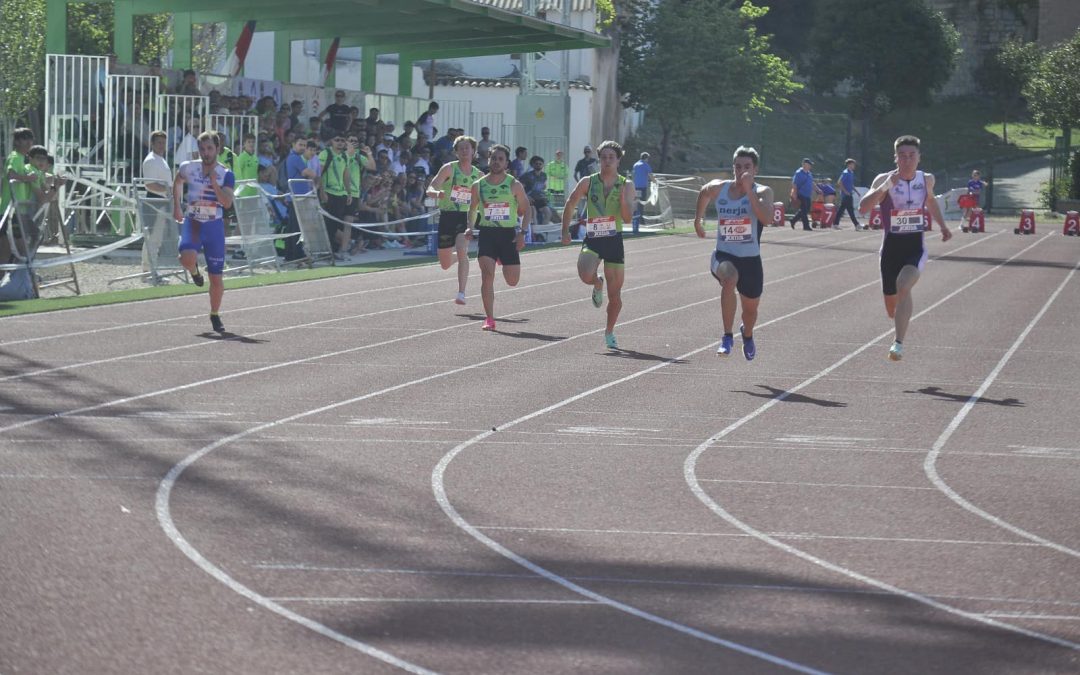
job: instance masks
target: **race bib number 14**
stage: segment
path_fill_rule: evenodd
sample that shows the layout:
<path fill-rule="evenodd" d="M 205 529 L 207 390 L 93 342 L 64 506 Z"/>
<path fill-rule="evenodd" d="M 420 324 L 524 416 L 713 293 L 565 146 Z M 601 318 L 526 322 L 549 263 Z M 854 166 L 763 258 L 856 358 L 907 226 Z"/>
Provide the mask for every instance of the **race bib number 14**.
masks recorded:
<path fill-rule="evenodd" d="M 721 240 L 727 243 L 751 243 L 753 240 L 751 219 L 747 217 L 742 218 L 720 218 L 718 221 L 718 231 Z"/>

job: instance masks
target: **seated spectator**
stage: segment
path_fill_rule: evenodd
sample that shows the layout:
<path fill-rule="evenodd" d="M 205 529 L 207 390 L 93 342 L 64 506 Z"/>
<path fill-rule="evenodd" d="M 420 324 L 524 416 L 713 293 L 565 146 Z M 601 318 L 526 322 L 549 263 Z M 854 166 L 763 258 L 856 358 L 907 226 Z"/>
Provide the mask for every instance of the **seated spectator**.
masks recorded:
<path fill-rule="evenodd" d="M 485 173 L 489 172 L 490 147 L 483 149 L 478 149 L 477 155 L 475 159 L 474 163 L 479 170 Z"/>
<path fill-rule="evenodd" d="M 313 116 L 308 118 L 308 133 L 316 137 L 321 138 L 322 130 L 322 122 L 321 117 Z"/>
<path fill-rule="evenodd" d="M 392 173 L 391 164 L 388 153 L 386 149 L 377 150 L 376 159 L 376 168 L 375 173 L 382 174 L 388 171 Z"/>
<path fill-rule="evenodd" d="M 277 154 L 275 151 L 275 146 L 273 142 L 265 139 L 260 145 L 259 149 L 258 160 L 260 166 L 272 166 L 276 164 L 277 160 Z"/>
<path fill-rule="evenodd" d="M 415 124 L 411 121 L 406 121 L 403 126 L 403 133 L 399 134 L 397 138 L 399 142 L 405 139 L 411 139 L 413 133 L 415 129 Z"/>
<path fill-rule="evenodd" d="M 433 154 L 437 158 L 437 164 L 440 166 L 448 160 L 441 159 L 448 156 L 452 152 L 454 140 L 460 135 L 457 129 L 450 128 L 447 133 L 439 138 L 431 145 Z"/>
<path fill-rule="evenodd" d="M 183 72 L 182 80 L 176 91 L 176 94 L 187 96 L 201 96 L 197 81 L 197 76 L 194 70 L 188 69 Z"/>
<path fill-rule="evenodd" d="M 432 175 L 431 162 L 431 153 L 427 148 L 423 148 L 419 152 L 417 157 L 415 157 L 412 167 L 413 171 L 420 174 L 425 178 Z"/>
<path fill-rule="evenodd" d="M 270 218 L 270 223 L 275 226 L 280 226 L 286 223 L 288 219 L 288 209 L 277 188 L 277 169 L 272 165 L 267 166 L 260 166 L 258 170 L 258 184 L 265 199 Z"/>
<path fill-rule="evenodd" d="M 411 216 L 419 215 L 425 212 L 424 202 L 425 194 L 425 182 L 415 173 L 408 173 L 407 177 L 405 190 L 408 215 Z"/>
<path fill-rule="evenodd" d="M 515 150 L 515 157 L 511 162 L 507 171 L 516 178 L 520 180 L 522 175 L 526 172 L 526 166 L 527 148 L 519 146 Z"/>
<path fill-rule="evenodd" d="M 399 175 L 408 171 L 411 165 L 412 155 L 407 151 L 402 151 L 399 155 L 396 161 L 391 164 L 391 169 L 394 175 Z"/>
<path fill-rule="evenodd" d="M 544 165 L 543 157 L 534 156 L 529 160 L 530 170 L 523 173 L 519 179 L 532 206 L 535 210 L 535 216 L 531 222 L 541 225 L 551 222 L 552 210 L 548 205 L 547 192 L 547 174 L 543 171 Z"/>

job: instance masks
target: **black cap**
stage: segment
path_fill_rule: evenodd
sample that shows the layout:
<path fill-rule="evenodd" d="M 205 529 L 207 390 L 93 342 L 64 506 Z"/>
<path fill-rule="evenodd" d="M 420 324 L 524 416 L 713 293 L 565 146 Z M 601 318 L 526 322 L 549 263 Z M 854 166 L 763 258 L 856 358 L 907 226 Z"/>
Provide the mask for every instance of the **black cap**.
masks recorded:
<path fill-rule="evenodd" d="M 804 163 L 808 163 L 812 165 L 815 163 L 809 158 L 803 158 L 802 161 Z"/>

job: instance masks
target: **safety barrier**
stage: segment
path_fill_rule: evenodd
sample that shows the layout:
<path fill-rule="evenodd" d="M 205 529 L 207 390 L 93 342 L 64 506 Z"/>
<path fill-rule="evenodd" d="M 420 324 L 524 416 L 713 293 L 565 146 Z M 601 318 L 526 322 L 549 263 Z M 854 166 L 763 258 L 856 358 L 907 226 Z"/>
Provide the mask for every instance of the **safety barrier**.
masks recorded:
<path fill-rule="evenodd" d="M 288 183 L 294 211 L 299 225 L 305 250 L 311 262 L 329 259 L 333 265 L 334 259 L 332 247 L 328 234 L 317 194 L 312 181 L 305 179 L 290 179 Z"/>
<path fill-rule="evenodd" d="M 240 233 L 239 237 L 245 268 L 252 272 L 257 266 L 272 265 L 276 271 L 280 271 L 277 252 L 273 242 L 280 236 L 274 234 L 270 219 L 266 198 L 261 191 L 256 190 L 252 195 L 236 197 L 233 202 L 238 228 Z M 241 181 L 238 187 L 245 182 Z"/>

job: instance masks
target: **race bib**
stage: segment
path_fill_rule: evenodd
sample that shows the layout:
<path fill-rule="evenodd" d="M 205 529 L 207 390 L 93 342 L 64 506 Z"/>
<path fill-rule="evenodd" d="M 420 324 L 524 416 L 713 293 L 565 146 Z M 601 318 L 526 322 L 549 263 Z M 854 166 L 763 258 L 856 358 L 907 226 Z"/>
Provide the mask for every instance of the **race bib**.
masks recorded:
<path fill-rule="evenodd" d="M 590 237 L 602 237 L 613 236 L 617 234 L 616 225 L 616 220 L 614 216 L 598 216 L 600 217 L 589 218 L 586 223 L 586 234 Z"/>
<path fill-rule="evenodd" d="M 890 226 L 890 232 L 895 233 L 908 233 L 921 232 L 925 230 L 925 221 L 922 209 L 895 209 L 891 211 Z"/>
<path fill-rule="evenodd" d="M 197 201 L 189 204 L 188 214 L 192 218 L 204 222 L 217 219 L 219 218 L 219 206 L 216 202 L 204 201 Z"/>
<path fill-rule="evenodd" d="M 508 222 L 511 218 L 509 202 L 491 202 L 484 205 L 484 218 L 489 221 L 494 222 Z"/>
<path fill-rule="evenodd" d="M 747 217 L 741 218 L 720 218 L 718 221 L 718 229 L 720 240 L 726 243 L 752 243 L 753 239 L 751 218 Z"/>
<path fill-rule="evenodd" d="M 450 196 L 450 201 L 455 204 L 470 205 L 472 193 L 471 187 L 454 185 L 451 189 Z"/>

